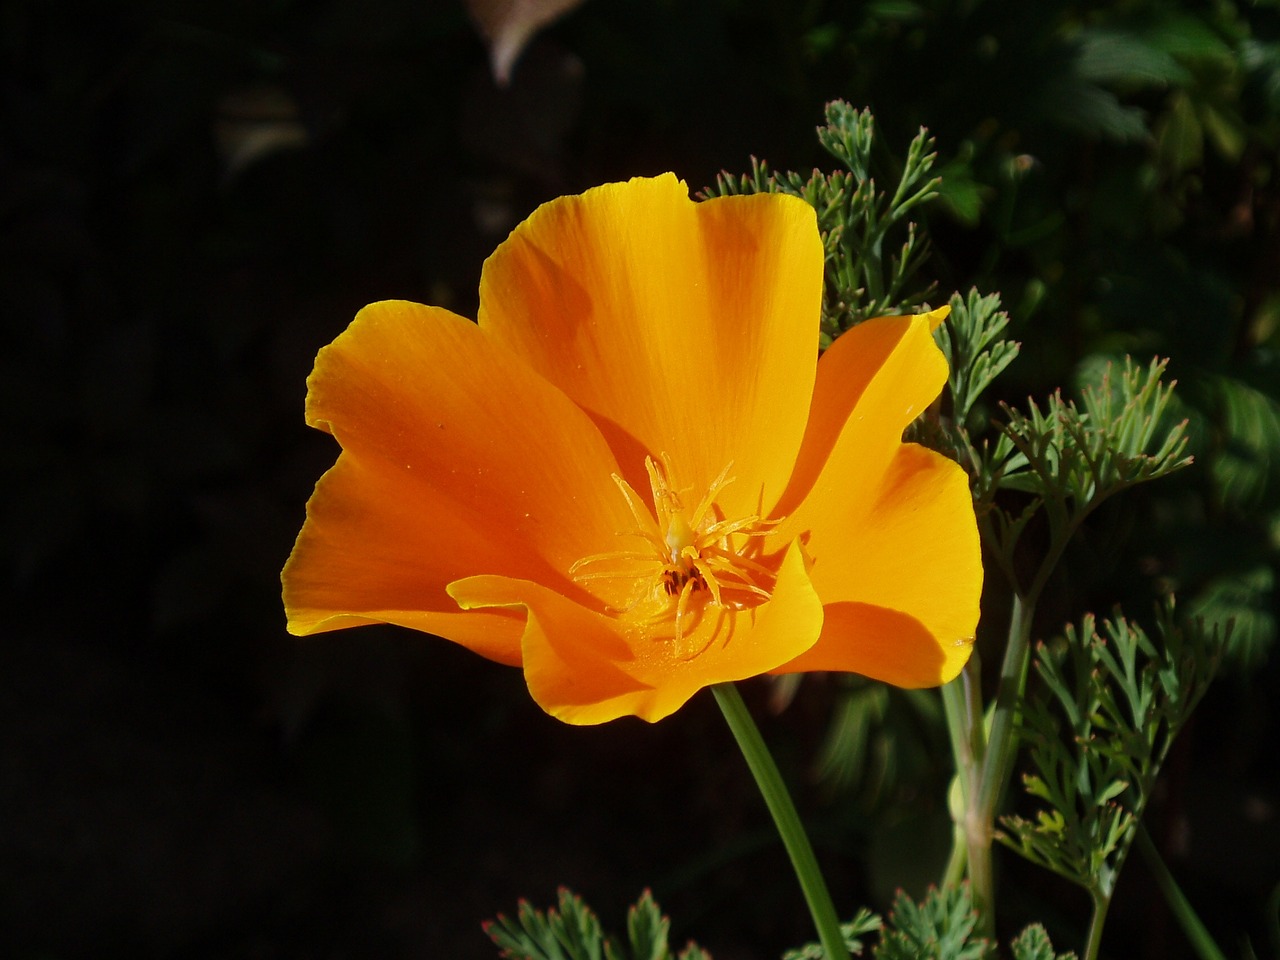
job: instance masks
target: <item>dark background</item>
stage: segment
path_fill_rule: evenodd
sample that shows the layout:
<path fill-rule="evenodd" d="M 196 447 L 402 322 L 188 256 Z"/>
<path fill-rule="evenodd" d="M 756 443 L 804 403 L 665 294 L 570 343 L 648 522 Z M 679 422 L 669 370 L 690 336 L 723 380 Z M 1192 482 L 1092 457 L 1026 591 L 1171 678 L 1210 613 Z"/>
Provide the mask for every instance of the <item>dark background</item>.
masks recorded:
<path fill-rule="evenodd" d="M 430 638 L 374 627 L 299 641 L 285 635 L 277 582 L 312 485 L 338 451 L 301 421 L 310 360 L 367 301 L 407 297 L 473 315 L 481 261 L 538 202 L 607 181 L 675 169 L 695 190 L 759 154 L 781 169 L 825 165 L 812 132 L 833 97 L 876 109 L 886 183 L 920 123 L 937 134 L 945 196 L 926 210 L 940 290 L 1002 290 L 1025 354 L 995 389 L 1012 401 L 1076 383 L 1122 353 L 1171 355 L 1198 465 L 1101 513 L 1043 603 L 1041 635 L 1087 608 L 1144 614 L 1161 588 L 1177 586 L 1183 608 L 1238 624 L 1224 674 L 1174 753 L 1151 824 L 1169 862 L 1229 955 L 1280 956 L 1280 826 L 1274 638 L 1280 516 L 1280 334 L 1280 30 L 1275 3 L 885 2 L 867 4 L 592 0 L 537 37 L 503 90 L 488 75 L 485 49 L 461 5 L 443 0 L 71 3 L 67 0 L 10 0 L 0 6 L 0 401 L 3 405 L 0 672 L 0 937 L 16 957 L 494 957 L 478 923 L 526 896 L 545 906 L 563 882 L 585 895 L 611 928 L 646 884 L 673 916 L 676 940 L 694 936 L 720 958 L 770 958 L 811 936 L 793 877 L 728 733 L 705 695 L 664 723 L 566 728 L 528 700 L 520 675 Z M 859 776 L 834 776 L 830 760 L 856 748 L 831 735 L 833 713 L 867 690 L 840 678 L 810 677 L 790 710 L 771 716 L 763 683 L 746 689 L 808 816 L 843 914 L 864 903 L 882 910 L 898 885 L 921 894 L 945 848 L 946 743 L 927 701 L 884 692 Z M 1136 858 L 1118 894 L 1107 956 L 1189 956 Z M 1080 946 L 1084 898 L 1004 856 L 1003 925 L 1045 920 L 1062 950 Z"/>

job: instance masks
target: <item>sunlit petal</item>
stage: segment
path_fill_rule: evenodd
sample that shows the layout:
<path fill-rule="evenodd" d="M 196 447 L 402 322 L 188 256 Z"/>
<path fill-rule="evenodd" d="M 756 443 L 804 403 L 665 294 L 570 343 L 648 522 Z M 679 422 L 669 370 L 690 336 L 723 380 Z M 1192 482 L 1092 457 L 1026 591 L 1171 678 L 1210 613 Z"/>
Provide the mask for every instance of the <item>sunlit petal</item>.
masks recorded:
<path fill-rule="evenodd" d="M 682 182 L 669 175 L 605 186 L 543 205 L 486 262 L 481 283 L 480 326 L 520 355 L 597 418 L 618 455 L 625 476 L 638 490 L 644 486 L 643 455 L 669 454 L 682 470 L 681 482 L 703 490 L 731 460 L 738 481 L 724 493 L 722 504 L 729 514 L 766 510 L 786 485 L 805 426 L 814 376 L 824 256 L 812 209 L 800 199 L 777 195 L 730 197 L 694 204 Z"/>
<path fill-rule="evenodd" d="M 309 505 L 308 518 L 284 574 L 286 607 L 293 632 L 310 633 L 358 622 L 387 621 L 432 630 L 506 663 L 520 660 L 509 615 L 502 615 L 493 641 L 478 641 L 479 624 L 462 629 L 457 606 L 445 593 L 445 584 L 479 570 L 538 580 L 575 595 L 585 590 L 566 574 L 572 560 L 613 543 L 629 516 L 608 477 L 617 469 L 611 453 L 589 418 L 560 392 L 482 334 L 475 324 L 438 309 L 391 301 L 367 307 L 342 336 L 320 354 L 309 382 L 307 421 L 332 433 L 344 449 L 336 466 L 321 480 Z"/>

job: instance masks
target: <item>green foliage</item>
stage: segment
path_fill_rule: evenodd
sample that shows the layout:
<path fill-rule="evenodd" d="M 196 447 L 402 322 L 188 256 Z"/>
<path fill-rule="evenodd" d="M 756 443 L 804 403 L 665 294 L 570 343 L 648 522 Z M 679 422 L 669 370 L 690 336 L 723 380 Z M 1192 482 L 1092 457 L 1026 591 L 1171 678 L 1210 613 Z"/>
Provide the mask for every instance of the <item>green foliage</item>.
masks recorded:
<path fill-rule="evenodd" d="M 1016 453 L 1002 463 L 1000 487 L 1040 496 L 1047 508 L 1077 517 L 1123 489 L 1163 476 L 1192 462 L 1185 455 L 1185 425 L 1179 424 L 1166 431 L 1152 453 L 1148 451 L 1162 423 L 1162 415 L 1171 395 L 1172 384 L 1162 384 L 1165 361 L 1153 360 L 1145 369 L 1127 359 L 1120 377 L 1115 379 L 1109 367 L 1100 384 L 1084 389 L 1081 407 L 1055 392 L 1042 410 L 1035 400 L 1028 400 L 1029 413 L 1010 408 L 1004 433 Z"/>
<path fill-rule="evenodd" d="M 559 891 L 557 907 L 542 911 L 521 900 L 514 920 L 501 915 L 484 925 L 485 932 L 501 950 L 501 956 L 510 960 L 710 960 L 710 955 L 691 942 L 680 953 L 674 953 L 668 945 L 669 923 L 647 889 L 628 911 L 626 943 L 605 935 L 595 914 L 578 896 L 563 888 Z"/>
<path fill-rule="evenodd" d="M 865 948 L 861 936 L 882 930 L 882 922 L 880 917 L 861 907 L 851 922 L 841 924 L 841 931 L 847 951 L 854 956 L 861 956 Z M 825 952 L 819 943 L 809 943 L 802 947 L 788 951 L 783 954 L 782 960 L 823 960 Z"/>
<path fill-rule="evenodd" d="M 1155 360 L 1143 368 L 1127 359 L 1118 378 L 1109 366 L 1098 384 L 1085 388 L 1080 405 L 1056 392 L 1042 405 L 1028 399 L 1028 413 L 1008 407 L 1000 438 L 969 455 L 979 464 L 973 487 L 980 504 L 992 505 L 997 489 L 1029 494 L 1032 499 L 1015 515 L 998 508 L 990 511 L 995 523 L 987 528 L 1000 564 L 1015 587 L 1019 587 L 1013 556 L 1019 540 L 1031 518 L 1042 509 L 1049 522 L 1050 550 L 1029 590 L 1036 592 L 1043 585 L 1071 535 L 1087 515 L 1108 498 L 1129 487 L 1167 475 L 1190 464 L 1186 455 L 1185 422 L 1167 427 L 1163 417 L 1174 385 L 1161 382 L 1166 362 Z"/>
<path fill-rule="evenodd" d="M 1280 499 L 1280 480 L 1277 476 L 1277 468 L 1280 464 L 1280 400 L 1260 388 L 1240 379 L 1216 376 L 1205 385 L 1215 411 L 1219 435 L 1213 439 L 1216 449 L 1210 468 L 1216 492 L 1223 502 L 1245 509 Z"/>
<path fill-rule="evenodd" d="M 967 886 L 959 886 L 948 889 L 931 889 L 923 901 L 917 903 L 902 892 L 895 900 L 886 930 L 874 953 L 875 960 L 983 960 L 995 956 L 994 945 L 975 934 L 977 919 Z"/>
<path fill-rule="evenodd" d="M 977 916 L 967 885 L 948 889 L 931 888 L 919 903 L 900 891 L 886 920 L 862 908 L 852 922 L 841 926 L 851 955 L 862 956 L 867 948 L 861 937 L 880 932 L 880 939 L 872 946 L 871 956 L 878 960 L 990 960 L 998 955 L 993 943 L 976 934 Z M 1014 960 L 1075 960 L 1074 954 L 1056 955 L 1042 926 L 1034 925 L 1025 930 L 1009 944 Z M 813 943 L 784 954 L 781 960 L 823 960 L 824 953 L 820 945 Z"/>
<path fill-rule="evenodd" d="M 1009 833 L 999 838 L 1027 858 L 1075 882 L 1097 895 L 1109 900 L 1160 768 L 1173 741 L 1207 688 L 1220 660 L 1224 638 L 1218 629 L 1206 630 L 1200 622 L 1177 623 L 1171 603 L 1158 610 L 1159 643 L 1152 640 L 1140 627 L 1118 616 L 1103 622 L 1100 633 L 1092 615 L 1085 615 L 1079 628 L 1068 626 L 1064 642 L 1039 646 L 1035 664 L 1042 688 L 1025 700 L 1020 737 L 1028 745 L 1034 772 L 1023 777 L 1027 793 L 1044 804 L 1033 821 L 1017 815 L 1002 820 Z"/>
<path fill-rule="evenodd" d="M 839 99 L 826 105 L 826 125 L 817 129 L 821 146 L 846 168 L 827 175 L 816 170 L 807 178 L 796 172 L 773 173 L 765 162 L 753 159 L 751 171 L 743 176 L 720 173 L 715 186 L 703 191 L 703 197 L 761 193 L 784 193 L 802 198 L 815 208 L 825 252 L 825 282 L 821 327 L 823 347 L 854 324 L 874 316 L 904 312 L 923 301 L 929 290 L 912 290 L 910 282 L 928 255 L 928 245 L 906 214 L 937 196 L 938 177 L 929 178 L 936 157 L 933 140 L 923 128 L 911 140 L 893 194 L 877 188 L 872 169 L 875 123 L 870 110 L 858 110 Z M 903 234 L 897 252 L 885 254 L 895 227 Z"/>
<path fill-rule="evenodd" d="M 1033 494 L 1063 519 L 1078 518 L 1118 491 L 1187 466 L 1185 423 L 1166 428 L 1156 450 L 1148 452 L 1163 423 L 1174 385 L 1161 383 L 1166 362 L 1154 360 L 1144 369 L 1127 360 L 1118 379 L 1108 364 L 1099 383 L 1085 388 L 1080 406 L 1055 392 L 1042 408 L 1034 399 L 1028 401 L 1029 413 L 1006 407 L 1007 422 L 998 441 L 979 450 L 970 441 L 968 422 L 980 396 L 1018 355 L 1020 344 L 1000 337 L 1009 322 L 998 295 L 981 296 L 975 289 L 966 297 L 952 296 L 950 317 L 934 334 L 949 363 L 949 388 L 953 416 L 951 438 L 955 455 L 975 473 L 975 486 L 980 500 L 992 497 L 998 488 Z"/>
<path fill-rule="evenodd" d="M 960 431 L 968 428 L 971 414 L 981 395 L 1019 354 L 1019 343 L 1001 337 L 1009 322 L 1009 316 L 1002 309 L 999 294 L 981 295 L 973 288 L 965 299 L 956 293 L 950 300 L 951 312 L 947 321 L 936 330 L 935 337 L 948 361 L 949 373 L 948 385 L 954 424 Z"/>
<path fill-rule="evenodd" d="M 902 690 L 851 673 L 829 677 L 836 689 L 831 718 L 813 766 L 815 779 L 834 793 L 853 796 L 864 809 L 873 809 L 893 796 L 905 784 L 912 790 L 940 774 L 936 757 L 943 723 L 938 698 L 928 691 Z"/>
<path fill-rule="evenodd" d="M 1277 617 L 1271 602 L 1275 587 L 1275 573 L 1271 566 L 1259 563 L 1237 573 L 1225 573 L 1214 577 L 1202 588 L 1190 606 L 1191 614 L 1208 622 L 1230 622 L 1232 626 L 1226 655 L 1231 664 L 1242 670 L 1256 669 L 1264 663 L 1277 634 Z"/>
<path fill-rule="evenodd" d="M 521 900 L 515 920 L 501 915 L 483 926 L 505 960 L 712 960 L 710 955 L 692 942 L 677 954 L 667 944 L 669 923 L 647 890 L 628 912 L 626 945 L 605 935 L 593 911 L 576 894 L 561 888 L 556 907 L 542 911 Z M 854 958 L 870 954 L 876 960 L 992 960 L 997 954 L 993 943 L 975 934 L 977 918 L 967 885 L 949 889 L 931 889 L 919 903 L 900 891 L 886 920 L 865 908 L 860 908 L 851 921 L 840 925 L 846 949 Z M 1075 960 L 1074 954 L 1056 955 L 1044 929 L 1034 924 L 1009 943 L 1014 960 Z M 823 960 L 825 953 L 820 943 L 811 943 L 785 952 L 780 960 Z M 878 934 L 878 939 L 869 945 L 866 937 Z"/>
<path fill-rule="evenodd" d="M 1013 960 L 1076 960 L 1076 955 L 1071 952 L 1060 954 L 1055 953 L 1052 943 L 1045 929 L 1040 924 L 1033 924 L 1027 928 L 1009 944 Z"/>

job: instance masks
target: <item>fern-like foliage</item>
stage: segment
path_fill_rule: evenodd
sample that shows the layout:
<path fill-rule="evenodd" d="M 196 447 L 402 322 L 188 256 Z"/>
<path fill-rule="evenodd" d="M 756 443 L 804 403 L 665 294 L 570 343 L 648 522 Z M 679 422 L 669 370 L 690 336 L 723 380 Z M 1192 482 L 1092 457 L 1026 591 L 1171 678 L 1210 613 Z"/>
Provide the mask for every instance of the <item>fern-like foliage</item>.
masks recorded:
<path fill-rule="evenodd" d="M 669 923 L 647 889 L 628 911 L 625 941 L 606 935 L 593 911 L 576 895 L 562 887 L 559 892 L 557 906 L 543 911 L 522 900 L 513 919 L 502 915 L 483 925 L 484 931 L 501 951 L 501 956 L 507 960 L 711 960 L 710 955 L 691 942 L 676 954 L 668 945 Z"/>
<path fill-rule="evenodd" d="M 1001 337 L 1010 319 L 1002 309 L 999 294 L 982 295 L 974 288 L 967 296 L 953 295 L 950 302 L 951 312 L 946 322 L 938 327 L 934 335 L 948 361 L 949 375 L 948 387 L 952 406 L 952 418 L 956 426 L 963 429 L 969 425 L 969 418 L 982 394 L 1019 354 L 1020 344 Z"/>
<path fill-rule="evenodd" d="M 862 907 L 851 922 L 841 924 L 841 931 L 845 946 L 851 956 L 863 956 L 865 945 L 862 938 L 868 934 L 882 930 L 881 918 Z M 826 954 L 821 944 L 814 942 L 799 948 L 787 951 L 783 955 L 782 960 L 824 960 Z"/>
<path fill-rule="evenodd" d="M 996 957 L 995 945 L 976 934 L 977 918 L 967 885 L 947 889 L 932 888 L 923 900 L 918 903 L 901 891 L 894 902 L 884 934 L 873 955 L 878 960 L 983 960 Z"/>
<path fill-rule="evenodd" d="M 975 500 L 987 518 L 984 533 L 1000 566 L 1013 585 L 1021 591 L 1013 557 L 1017 543 L 1032 517 L 1043 511 L 1049 523 L 1050 549 L 1029 590 L 1033 595 L 1044 583 L 1066 544 L 1084 518 L 1106 499 L 1132 486 L 1167 475 L 1187 465 L 1185 423 L 1168 425 L 1164 416 L 1174 384 L 1162 382 L 1166 361 L 1154 360 L 1144 367 L 1127 360 L 1120 372 L 1108 366 L 1100 382 L 1085 389 L 1079 404 L 1055 392 L 1043 406 L 1030 399 L 1026 412 L 1005 407 L 1007 420 L 994 442 L 985 442 L 980 450 L 972 448 Z M 1014 514 L 995 507 L 995 494 L 1004 489 L 1031 495 L 1023 508 Z"/>
<path fill-rule="evenodd" d="M 1061 954 L 1055 953 L 1052 943 L 1045 929 L 1040 924 L 1034 924 L 1028 927 L 1009 944 L 1011 954 L 1014 960 L 1076 960 L 1076 954 L 1072 952 Z"/>
<path fill-rule="evenodd" d="M 1033 820 L 1013 815 L 1002 820 L 1007 832 L 999 838 L 1027 858 L 1079 884 L 1095 896 L 1109 900 L 1161 766 L 1176 735 L 1204 693 L 1218 666 L 1225 638 L 1218 629 L 1206 630 L 1201 623 L 1178 623 L 1171 602 L 1158 609 L 1158 643 L 1137 625 L 1117 616 L 1098 625 L 1091 614 L 1084 617 L 1079 627 L 1069 626 L 1063 641 L 1038 647 L 1036 665 L 1041 688 L 1025 702 L 1021 737 L 1029 746 L 1034 771 L 1023 778 L 1027 792 L 1043 804 Z"/>

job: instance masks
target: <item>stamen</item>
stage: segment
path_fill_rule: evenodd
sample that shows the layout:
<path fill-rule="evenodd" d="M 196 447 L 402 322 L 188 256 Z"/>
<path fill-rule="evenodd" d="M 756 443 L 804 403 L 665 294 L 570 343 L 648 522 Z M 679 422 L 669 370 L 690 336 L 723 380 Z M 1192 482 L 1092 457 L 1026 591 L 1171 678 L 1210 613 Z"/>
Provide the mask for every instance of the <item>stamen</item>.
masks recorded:
<path fill-rule="evenodd" d="M 709 625 L 706 640 L 697 651 L 684 651 L 685 639 L 693 635 L 705 615 L 723 616 L 726 611 L 746 609 L 770 599 L 776 569 L 761 561 L 758 538 L 770 533 L 782 519 L 764 519 L 757 514 L 727 518 L 716 502 L 725 488 L 734 482 L 731 461 L 717 474 L 691 514 L 684 508 L 686 489 L 675 487 L 672 460 L 664 451 L 657 458 L 645 457 L 645 469 L 651 487 L 652 513 L 629 483 L 617 473 L 610 476 L 624 498 L 635 527 L 617 534 L 643 542 L 644 548 L 603 552 L 582 558 L 571 565 L 569 573 L 576 582 L 631 581 L 635 584 L 623 606 L 610 605 L 616 613 L 633 615 L 632 623 L 659 632 L 649 635 L 662 639 L 661 624 L 671 623 L 671 632 L 664 634 L 673 645 L 672 653 L 681 659 L 693 659 L 713 644 L 718 631 Z"/>
<path fill-rule="evenodd" d="M 713 503 L 715 498 L 734 478 L 726 477 L 734 462 L 730 461 L 712 482 L 706 494 L 695 511 L 690 525 L 697 528 L 702 522 Z"/>

